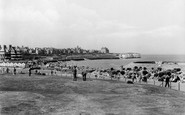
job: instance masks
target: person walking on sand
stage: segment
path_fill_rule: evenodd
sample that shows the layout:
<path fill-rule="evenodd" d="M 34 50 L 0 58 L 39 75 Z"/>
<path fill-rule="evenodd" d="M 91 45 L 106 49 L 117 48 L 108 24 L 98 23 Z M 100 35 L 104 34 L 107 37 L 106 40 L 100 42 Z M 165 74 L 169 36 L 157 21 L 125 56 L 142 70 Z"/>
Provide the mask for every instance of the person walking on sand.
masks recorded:
<path fill-rule="evenodd" d="M 77 81 L 77 70 L 76 66 L 74 66 L 73 75 L 74 79 L 73 77 L 73 81 Z"/>

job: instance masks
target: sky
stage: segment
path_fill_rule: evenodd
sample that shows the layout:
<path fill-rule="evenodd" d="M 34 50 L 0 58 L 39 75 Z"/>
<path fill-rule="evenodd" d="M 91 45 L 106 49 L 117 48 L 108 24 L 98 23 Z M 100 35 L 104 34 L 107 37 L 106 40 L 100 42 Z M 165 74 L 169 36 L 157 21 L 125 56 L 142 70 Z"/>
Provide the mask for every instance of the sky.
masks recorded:
<path fill-rule="evenodd" d="M 137 52 L 143 54 L 185 54 L 185 0 L 0 0 L 0 45 L 7 45 L 11 44 L 16 46 L 43 47 L 66 48 L 72 48 L 79 46 L 85 49 L 101 49 L 101 47 L 105 47 L 109 48 L 110 52 L 118 53 L 133 52 Z"/>

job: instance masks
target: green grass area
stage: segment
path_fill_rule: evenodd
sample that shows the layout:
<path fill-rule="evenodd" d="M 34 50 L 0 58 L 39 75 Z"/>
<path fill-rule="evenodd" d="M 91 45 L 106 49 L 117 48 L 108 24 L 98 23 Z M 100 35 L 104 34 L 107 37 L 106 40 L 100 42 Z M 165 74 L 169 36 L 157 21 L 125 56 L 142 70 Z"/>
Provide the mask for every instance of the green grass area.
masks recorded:
<path fill-rule="evenodd" d="M 163 87 L 159 87 L 145 84 L 145 85 L 134 83 L 136 84 L 128 84 L 124 82 L 119 81 L 101 80 L 97 80 L 89 79 L 86 81 L 82 81 L 82 79 L 78 79 L 78 81 L 72 81 L 72 78 L 63 77 L 55 76 L 38 76 L 34 75 L 30 77 L 27 75 L 19 75 L 15 76 L 11 75 L 1 75 L 0 80 L 0 101 L 1 115 L 181 115 L 185 114 L 185 93 L 169 89 Z"/>

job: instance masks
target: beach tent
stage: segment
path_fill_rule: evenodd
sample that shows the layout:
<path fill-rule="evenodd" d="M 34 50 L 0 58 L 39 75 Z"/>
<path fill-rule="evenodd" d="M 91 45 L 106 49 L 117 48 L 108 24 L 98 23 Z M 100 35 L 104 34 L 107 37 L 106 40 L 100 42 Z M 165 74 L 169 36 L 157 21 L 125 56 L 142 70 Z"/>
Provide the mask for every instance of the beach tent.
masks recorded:
<path fill-rule="evenodd" d="M 22 67 L 22 63 L 18 63 L 17 65 L 18 67 Z"/>
<path fill-rule="evenodd" d="M 16 63 L 15 66 L 17 67 L 21 67 L 21 63 Z"/>
<path fill-rule="evenodd" d="M 22 67 L 25 67 L 27 65 L 24 63 L 22 63 Z"/>
<path fill-rule="evenodd" d="M 6 63 L 5 65 L 9 67 L 10 65 L 10 63 Z"/>
<path fill-rule="evenodd" d="M 17 63 L 17 66 L 20 67 L 21 67 L 21 63 Z"/>
<path fill-rule="evenodd" d="M 50 65 L 50 63 L 48 63 L 47 62 L 46 67 L 49 67 Z"/>
<path fill-rule="evenodd" d="M 2 66 L 6 66 L 5 61 L 4 63 L 3 61 Z"/>
<path fill-rule="evenodd" d="M 18 63 L 19 67 L 22 67 L 22 63 Z"/>
<path fill-rule="evenodd" d="M 15 63 L 17 64 L 15 65 L 19 67 L 20 66 L 19 63 Z"/>
<path fill-rule="evenodd" d="M 8 65 L 12 67 L 13 66 L 15 65 L 11 62 L 11 63 Z"/>
<path fill-rule="evenodd" d="M 13 63 L 13 67 L 16 67 L 17 65 L 17 63 Z"/>

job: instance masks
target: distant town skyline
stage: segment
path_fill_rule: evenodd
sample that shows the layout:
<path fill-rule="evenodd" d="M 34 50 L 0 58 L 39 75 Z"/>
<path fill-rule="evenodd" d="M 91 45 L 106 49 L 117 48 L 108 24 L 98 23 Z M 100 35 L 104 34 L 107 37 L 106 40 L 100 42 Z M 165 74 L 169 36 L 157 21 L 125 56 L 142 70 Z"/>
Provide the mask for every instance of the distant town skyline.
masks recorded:
<path fill-rule="evenodd" d="M 0 0 L 0 44 L 4 44 L 7 45 L 12 44 L 16 46 L 41 47 L 68 48 L 72 48 L 79 46 L 85 49 L 100 49 L 103 47 L 109 48 L 110 52 L 118 53 L 129 52 L 137 52 L 143 54 L 185 54 L 185 0 Z"/>

